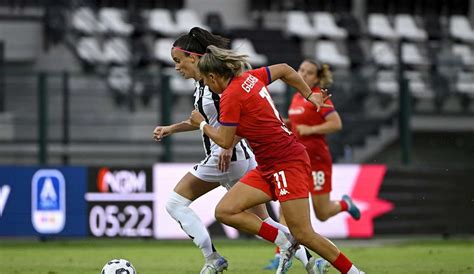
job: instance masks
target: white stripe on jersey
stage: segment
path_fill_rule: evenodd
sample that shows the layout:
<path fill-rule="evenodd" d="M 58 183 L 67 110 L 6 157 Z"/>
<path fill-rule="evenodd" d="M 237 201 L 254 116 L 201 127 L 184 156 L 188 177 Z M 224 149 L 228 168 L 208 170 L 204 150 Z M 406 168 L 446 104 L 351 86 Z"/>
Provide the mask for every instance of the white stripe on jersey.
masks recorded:
<path fill-rule="evenodd" d="M 221 125 L 219 122 L 219 113 L 220 97 L 215 93 L 211 92 L 207 86 L 205 86 L 203 82 L 197 81 L 195 83 L 195 87 L 194 98 L 195 96 L 194 104 L 195 108 L 203 115 L 207 123 L 212 126 L 217 128 Z M 246 142 L 242 139 L 235 147 L 234 152 L 233 161 L 238 160 L 247 159 L 250 157 L 255 157 L 252 151 Z M 204 134 L 202 134 L 203 143 L 206 155 L 213 155 L 217 156 L 221 154 L 222 148 L 216 144 L 208 137 Z"/>

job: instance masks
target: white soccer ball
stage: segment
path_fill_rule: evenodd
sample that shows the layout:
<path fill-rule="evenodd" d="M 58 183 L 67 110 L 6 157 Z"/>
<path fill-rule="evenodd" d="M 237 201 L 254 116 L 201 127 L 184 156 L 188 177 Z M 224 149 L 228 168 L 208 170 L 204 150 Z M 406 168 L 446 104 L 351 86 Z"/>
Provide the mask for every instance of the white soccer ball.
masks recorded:
<path fill-rule="evenodd" d="M 127 260 L 123 259 L 111 259 L 107 264 L 106 263 L 102 269 L 101 274 L 137 274 L 136 270 L 135 269 L 131 263 Z"/>

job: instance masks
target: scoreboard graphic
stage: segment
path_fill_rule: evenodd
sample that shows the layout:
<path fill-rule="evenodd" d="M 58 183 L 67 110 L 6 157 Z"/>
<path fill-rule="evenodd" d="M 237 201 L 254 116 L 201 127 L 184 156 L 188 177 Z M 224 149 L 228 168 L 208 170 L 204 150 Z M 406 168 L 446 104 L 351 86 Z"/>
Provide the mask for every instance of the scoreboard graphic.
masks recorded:
<path fill-rule="evenodd" d="M 96 237 L 153 237 L 153 202 L 154 198 L 151 168 L 112 168 L 102 167 L 100 168 L 89 168 L 88 191 L 85 196 L 87 203 L 88 213 L 89 235 Z"/>

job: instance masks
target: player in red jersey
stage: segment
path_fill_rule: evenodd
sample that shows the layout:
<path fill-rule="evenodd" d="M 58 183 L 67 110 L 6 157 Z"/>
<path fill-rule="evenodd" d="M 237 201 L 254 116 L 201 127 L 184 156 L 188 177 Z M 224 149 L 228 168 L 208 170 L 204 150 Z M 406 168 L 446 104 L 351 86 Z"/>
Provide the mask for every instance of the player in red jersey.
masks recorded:
<path fill-rule="evenodd" d="M 221 147 L 227 148 L 231 146 L 236 135 L 247 139 L 254 150 L 258 167 L 248 173 L 227 192 L 217 206 L 215 213 L 217 219 L 221 222 L 248 233 L 256 234 L 272 242 L 278 242 L 280 235 L 277 229 L 268 225 L 255 215 L 245 211 L 253 206 L 273 200 L 279 200 L 284 215 L 295 242 L 283 255 L 277 273 L 286 273 L 288 264 L 291 260 L 298 242 L 319 254 L 342 273 L 361 273 L 332 242 L 315 232 L 311 226 L 308 200 L 309 184 L 312 179 L 310 161 L 304 145 L 298 143 L 294 134 L 287 129 L 273 103 L 266 86 L 276 79 L 280 79 L 296 89 L 319 109 L 321 96 L 313 92 L 295 70 L 285 64 L 275 65 L 245 72 L 246 56 L 238 55 L 231 51 L 209 46 L 198 64 L 203 81 L 215 92 L 221 94 L 220 117 L 220 127 L 209 126 L 197 110 L 193 111 L 190 118 L 192 124 L 198 127 Z"/>
<path fill-rule="evenodd" d="M 288 113 L 288 120 L 286 124 L 296 136 L 299 142 L 305 146 L 310 158 L 312 174 L 313 180 L 310 185 L 310 190 L 312 197 L 313 208 L 319 221 L 325 221 L 331 217 L 341 212 L 346 211 L 356 220 L 360 219 L 360 212 L 349 196 L 344 195 L 340 201 L 332 201 L 330 198 L 330 193 L 332 189 L 332 157 L 324 135 L 336 132 L 342 129 L 342 123 L 339 115 L 330 100 L 325 101 L 331 106 L 318 111 L 311 102 L 309 102 L 298 92 L 293 96 Z M 313 93 L 321 93 L 321 88 L 328 88 L 332 83 L 332 74 L 328 65 L 324 64 L 321 67 L 316 61 L 307 59 L 299 65 L 298 73 L 312 90 Z M 279 262 L 279 253 L 278 248 L 275 257 L 265 269 L 276 269 Z M 279 222 L 286 223 L 283 215 Z"/>
<path fill-rule="evenodd" d="M 343 211 L 348 211 L 351 216 L 356 220 L 360 219 L 360 211 L 352 201 L 349 196 L 344 195 L 341 201 L 331 201 L 329 194 L 332 189 L 332 157 L 326 140 L 325 135 L 342 130 L 342 122 L 340 117 L 330 100 L 326 101 L 333 107 L 323 108 L 319 111 L 309 102 L 298 93 L 295 93 L 292 100 L 288 113 L 288 124 L 297 137 L 299 142 L 305 145 L 311 161 L 313 183 L 310 187 L 314 209 L 317 217 L 320 221 L 325 221 L 331 217 Z M 325 64 L 319 66 L 314 60 L 304 60 L 300 66 L 298 72 L 314 93 L 320 93 L 322 88 L 328 88 L 332 83 L 332 75 L 329 66 Z"/>

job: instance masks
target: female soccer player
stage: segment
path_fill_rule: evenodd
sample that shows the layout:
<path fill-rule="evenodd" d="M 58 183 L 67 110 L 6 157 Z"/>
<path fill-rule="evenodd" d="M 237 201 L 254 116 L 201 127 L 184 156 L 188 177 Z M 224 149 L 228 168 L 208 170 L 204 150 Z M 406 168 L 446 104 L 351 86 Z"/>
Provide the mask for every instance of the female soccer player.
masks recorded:
<path fill-rule="evenodd" d="M 298 73 L 285 63 L 243 72 L 246 62 L 246 56 L 212 46 L 208 46 L 205 54 L 199 62 L 198 67 L 205 84 L 221 96 L 220 113 L 220 127 L 210 126 L 198 111 L 194 110 L 190 118 L 193 125 L 197 126 L 218 145 L 224 148 L 230 148 L 236 135 L 247 139 L 254 150 L 258 164 L 257 168 L 249 172 L 227 192 L 216 207 L 215 217 L 223 223 L 249 233 L 256 234 L 269 241 L 276 242 L 280 240 L 280 233 L 276 228 L 268 225 L 255 215 L 245 210 L 273 199 L 278 199 L 294 240 L 319 254 L 342 273 L 361 273 L 332 242 L 313 231 L 310 220 L 308 199 L 309 183 L 312 179 L 310 161 L 304 146 L 297 142 L 295 135 L 286 127 L 274 105 L 265 86 L 277 79 L 281 79 L 298 90 L 309 101 L 319 109 L 318 95 L 313 93 Z M 285 265 L 293 257 L 292 246 L 283 255 L 281 264 Z M 278 268 L 277 273 L 283 273 L 287 270 Z"/>
<path fill-rule="evenodd" d="M 236 138 L 234 143 L 227 149 L 222 149 L 205 134 L 202 135 L 206 156 L 202 161 L 191 169 L 176 185 L 167 202 L 166 207 L 169 214 L 176 220 L 197 246 L 201 249 L 206 261 L 200 273 L 216 273 L 221 272 L 229 266 L 227 260 L 218 253 L 213 245 L 207 229 L 199 218 L 189 206 L 192 202 L 206 193 L 221 185 L 229 189 L 247 172 L 255 168 L 256 164 L 253 152 L 241 138 Z M 195 87 L 195 107 L 204 118 L 207 123 L 214 126 L 219 126 L 219 96 L 211 91 L 203 82 L 197 67 L 198 61 L 204 53 L 208 45 L 217 45 L 225 48 L 230 43 L 228 39 L 212 34 L 201 28 L 195 27 L 187 34 L 180 36 L 175 42 L 171 50 L 171 54 L 175 64 L 175 68 L 184 78 L 196 80 Z M 166 136 L 185 131 L 197 130 L 199 127 L 192 126 L 189 120 L 172 125 L 156 127 L 154 131 L 154 139 L 158 141 Z M 278 228 L 284 232 L 289 230 L 270 218 L 264 204 L 252 208 L 252 212 L 256 214 L 271 226 Z M 312 260 L 311 263 L 302 248 L 297 257 L 312 271 L 318 261 Z M 285 237 L 279 245 L 291 245 Z"/>
<path fill-rule="evenodd" d="M 349 196 L 344 195 L 341 201 L 334 201 L 330 200 L 330 192 L 332 188 L 332 157 L 327 143 L 325 137 L 326 134 L 336 132 L 342 129 L 342 123 L 339 115 L 330 100 L 326 101 L 331 107 L 323 108 L 319 111 L 298 92 L 293 97 L 288 112 L 289 118 L 286 124 L 296 136 L 299 142 L 305 146 L 310 158 L 313 182 L 310 185 L 310 190 L 312 197 L 313 208 L 319 221 L 325 221 L 331 217 L 343 211 L 347 211 L 356 220 L 360 219 L 360 212 Z M 306 59 L 299 66 L 298 73 L 303 79 L 308 86 L 312 88 L 312 93 L 321 93 L 321 88 L 327 88 L 333 83 L 332 74 L 328 65 L 324 64 L 321 66 L 314 60 Z M 276 269 L 279 262 L 279 251 L 277 250 L 275 257 L 265 269 Z M 285 223 L 283 214 L 280 219 L 280 223 Z"/>

